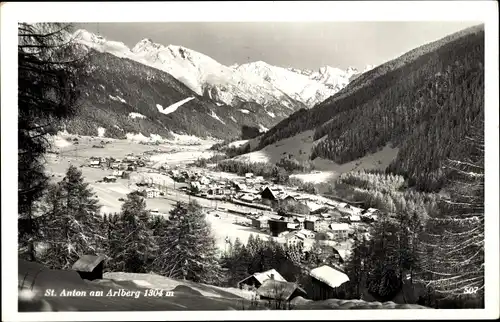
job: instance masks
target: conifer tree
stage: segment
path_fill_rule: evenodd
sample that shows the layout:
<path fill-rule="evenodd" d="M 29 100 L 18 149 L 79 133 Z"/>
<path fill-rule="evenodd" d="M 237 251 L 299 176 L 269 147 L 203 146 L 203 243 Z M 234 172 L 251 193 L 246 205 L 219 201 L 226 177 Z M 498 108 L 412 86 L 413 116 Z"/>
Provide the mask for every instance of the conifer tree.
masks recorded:
<path fill-rule="evenodd" d="M 122 206 L 122 211 L 119 219 L 115 226 L 116 231 L 113 235 L 113 249 L 112 254 L 118 270 L 128 272 L 148 272 L 151 262 L 156 252 L 156 244 L 152 232 L 149 228 L 149 213 L 146 209 L 146 205 L 143 197 L 135 192 L 127 194 L 127 199 Z"/>
<path fill-rule="evenodd" d="M 43 257 L 43 262 L 52 267 L 64 269 L 71 267 L 81 255 L 102 253 L 101 243 L 104 238 L 101 234 L 101 227 L 99 211 L 100 207 L 97 198 L 83 178 L 81 171 L 74 166 L 70 166 L 61 182 L 50 188 L 46 198 L 47 212 L 42 221 L 42 229 L 44 237 L 44 242 L 48 243 L 50 248 Z"/>
<path fill-rule="evenodd" d="M 18 223 L 19 227 L 18 233 L 20 253 L 31 261 L 35 261 L 35 241 L 40 238 L 40 229 L 39 222 L 42 218 L 35 219 L 37 201 L 40 201 L 49 183 L 49 178 L 45 172 L 43 156 L 51 145 L 47 135 L 55 133 L 57 129 L 55 125 L 58 121 L 66 118 L 74 114 L 76 109 L 76 101 L 79 95 L 76 85 L 81 70 L 84 65 L 82 59 L 78 59 L 75 43 L 68 39 L 66 31 L 71 28 L 71 24 L 49 23 L 18 23 L 18 203 L 19 211 Z"/>
<path fill-rule="evenodd" d="M 217 250 L 214 237 L 212 235 L 210 226 L 207 222 L 199 204 L 194 201 L 188 204 L 178 203 L 175 208 L 170 211 L 168 224 L 163 235 L 158 237 L 158 242 L 160 250 L 155 262 L 155 266 L 160 265 L 164 266 L 163 273 L 168 269 L 169 276 L 179 278 L 190 280 L 197 282 L 214 283 L 218 283 L 220 276 L 220 266 L 217 259 Z"/>

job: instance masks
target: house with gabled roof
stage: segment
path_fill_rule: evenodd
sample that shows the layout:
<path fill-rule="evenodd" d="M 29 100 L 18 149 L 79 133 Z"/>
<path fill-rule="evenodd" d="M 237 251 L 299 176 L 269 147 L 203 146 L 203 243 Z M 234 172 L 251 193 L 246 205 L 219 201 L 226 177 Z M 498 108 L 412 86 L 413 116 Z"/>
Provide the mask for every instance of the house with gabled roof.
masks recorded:
<path fill-rule="evenodd" d="M 266 199 L 271 201 L 275 201 L 278 200 L 278 193 L 277 191 L 272 189 L 268 186 L 264 188 L 261 193 L 261 197 L 262 199 Z"/>
<path fill-rule="evenodd" d="M 103 279 L 103 271 L 105 256 L 103 255 L 83 255 L 73 264 L 72 269 L 78 273 L 82 279 L 90 280 Z"/>
<path fill-rule="evenodd" d="M 286 282 L 286 280 L 279 273 L 279 272 L 274 269 L 273 269 L 268 270 L 263 272 L 255 273 L 245 278 L 237 283 L 240 289 L 245 285 L 254 286 L 252 287 L 258 288 L 266 281 L 270 279 L 276 280 L 277 281 Z"/>
<path fill-rule="evenodd" d="M 266 300 L 275 301 L 281 303 L 288 302 L 295 298 L 299 296 L 303 297 L 307 297 L 307 292 L 296 283 L 279 281 L 271 279 L 269 279 L 262 284 L 257 290 L 257 294 L 261 300 Z"/>
<path fill-rule="evenodd" d="M 343 283 L 349 282 L 349 277 L 343 272 L 338 269 L 325 265 L 314 269 L 310 271 L 310 275 L 312 279 L 312 283 L 311 287 L 312 291 L 310 295 L 312 300 L 316 301 L 323 300 L 331 298 L 335 298 L 344 291 L 342 287 Z"/>

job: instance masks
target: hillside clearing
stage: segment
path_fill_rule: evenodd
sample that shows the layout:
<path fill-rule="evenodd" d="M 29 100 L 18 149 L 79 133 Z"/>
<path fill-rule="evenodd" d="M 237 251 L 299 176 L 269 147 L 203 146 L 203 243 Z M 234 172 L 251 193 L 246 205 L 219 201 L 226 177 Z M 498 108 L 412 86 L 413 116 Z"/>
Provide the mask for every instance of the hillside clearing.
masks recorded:
<path fill-rule="evenodd" d="M 329 181 L 334 179 L 339 175 L 351 171 L 374 169 L 378 169 L 383 170 L 394 160 L 399 150 L 398 148 L 394 148 L 387 145 L 379 151 L 372 154 L 368 154 L 361 158 L 344 164 L 338 164 L 330 160 L 317 158 L 312 161 L 315 168 L 320 173 L 315 173 L 297 174 L 292 176 L 307 182 L 320 183 Z M 314 141 L 313 140 L 314 131 L 306 131 L 289 138 L 279 141 L 260 150 L 241 155 L 233 159 L 245 162 L 274 163 L 278 163 L 281 158 L 290 156 L 299 161 L 309 161 L 312 147 L 324 138 Z"/>

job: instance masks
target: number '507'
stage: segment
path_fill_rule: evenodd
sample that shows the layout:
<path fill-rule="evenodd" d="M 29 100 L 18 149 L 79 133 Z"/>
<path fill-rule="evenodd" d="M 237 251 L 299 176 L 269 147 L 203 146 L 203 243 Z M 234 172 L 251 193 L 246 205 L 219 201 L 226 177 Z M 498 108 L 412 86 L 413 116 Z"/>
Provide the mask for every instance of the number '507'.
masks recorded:
<path fill-rule="evenodd" d="M 464 294 L 476 294 L 478 290 L 478 287 L 465 287 L 464 292 Z"/>

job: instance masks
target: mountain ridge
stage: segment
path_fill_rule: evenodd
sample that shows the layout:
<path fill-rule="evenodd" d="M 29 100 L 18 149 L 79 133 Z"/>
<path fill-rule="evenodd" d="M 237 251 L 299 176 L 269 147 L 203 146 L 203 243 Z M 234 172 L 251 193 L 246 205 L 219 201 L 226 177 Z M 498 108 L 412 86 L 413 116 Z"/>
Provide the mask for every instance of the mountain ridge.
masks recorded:
<path fill-rule="evenodd" d="M 72 35 L 78 42 L 102 52 L 108 52 L 121 58 L 128 58 L 138 62 L 167 72 L 182 82 L 192 90 L 199 95 L 206 95 L 214 101 L 231 106 L 237 105 L 242 102 L 255 102 L 265 106 L 271 104 L 280 104 L 291 109 L 299 108 L 303 105 L 309 108 L 319 103 L 334 94 L 347 85 L 351 77 L 362 73 L 353 68 L 344 71 L 334 67 L 326 66 L 320 68 L 315 72 L 274 66 L 261 61 L 251 63 L 226 66 L 206 55 L 180 45 L 164 45 L 154 42 L 149 38 L 144 38 L 131 48 L 120 42 L 109 40 L 89 32 L 83 29 L 79 29 Z M 370 69 L 372 65 L 368 65 L 364 72 Z M 309 73 L 311 77 L 304 77 Z"/>
<path fill-rule="evenodd" d="M 343 164 L 374 152 L 390 143 L 400 148 L 398 155 L 388 169 L 393 173 L 410 178 L 410 184 L 427 191 L 438 191 L 446 179 L 441 167 L 445 159 L 467 151 L 461 151 L 461 142 L 473 126 L 477 126 L 484 113 L 484 25 L 478 25 L 458 32 L 431 43 L 416 48 L 399 57 L 363 74 L 337 93 L 311 109 L 300 109 L 262 135 L 257 150 L 308 130 L 314 130 L 314 140 L 319 142 L 312 147 L 311 159 L 324 158 Z"/>

